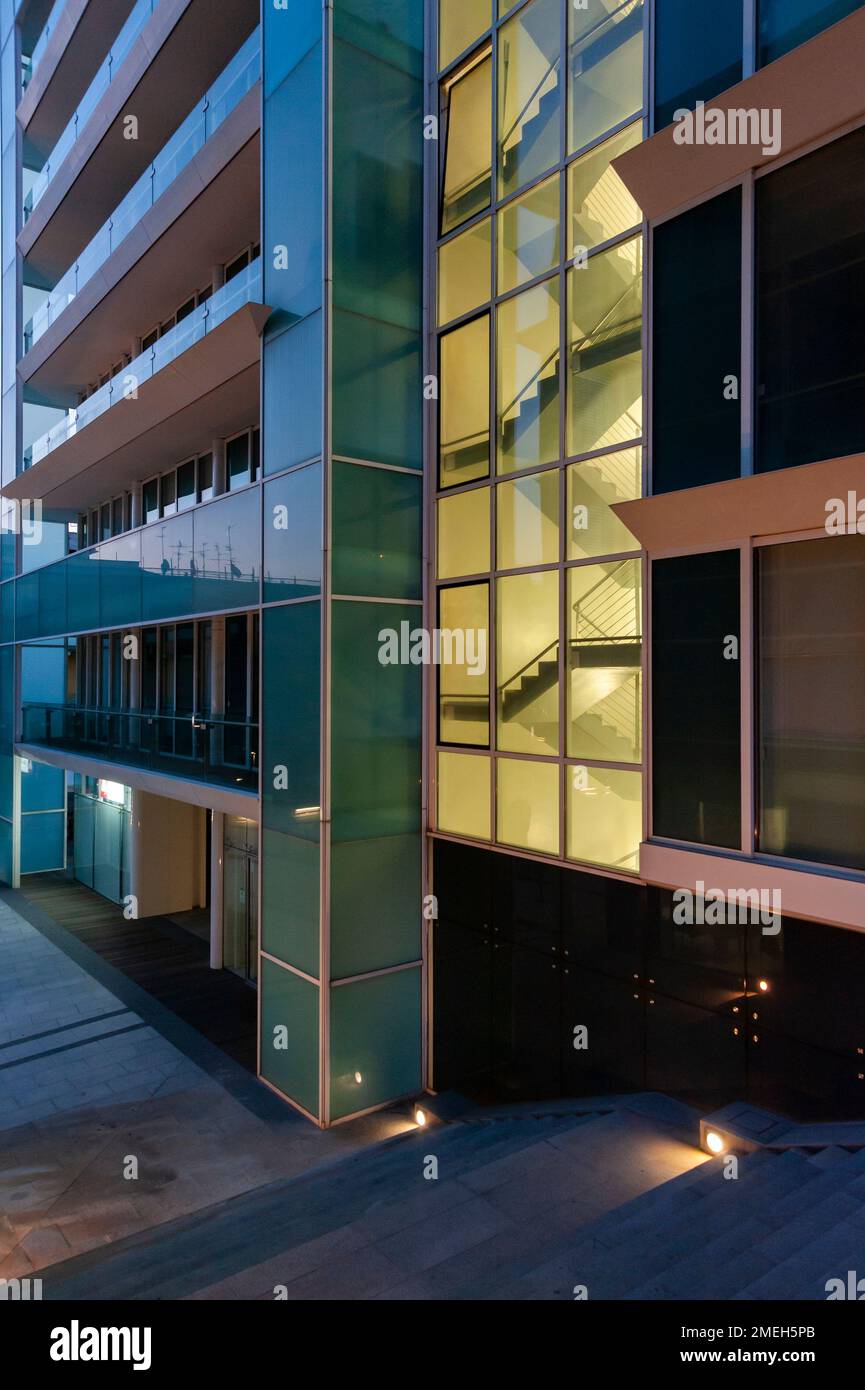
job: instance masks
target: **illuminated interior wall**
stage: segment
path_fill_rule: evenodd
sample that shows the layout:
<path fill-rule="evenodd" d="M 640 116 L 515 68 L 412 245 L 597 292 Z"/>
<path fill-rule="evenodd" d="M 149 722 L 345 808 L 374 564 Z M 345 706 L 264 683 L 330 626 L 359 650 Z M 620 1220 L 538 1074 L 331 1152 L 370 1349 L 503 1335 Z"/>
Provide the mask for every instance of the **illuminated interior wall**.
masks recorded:
<path fill-rule="evenodd" d="M 411 663 L 382 664 L 380 633 L 422 621 L 422 157 L 423 15 L 417 0 L 338 0 L 323 11 L 319 0 L 300 0 L 286 11 L 264 8 L 264 299 L 275 309 L 265 333 L 263 372 L 264 544 L 265 604 L 262 628 L 261 1075 L 316 1119 L 326 1124 L 418 1091 L 422 1085 L 421 668 Z"/>
<path fill-rule="evenodd" d="M 484 630 L 489 661 L 483 677 L 458 660 L 440 667 L 438 685 L 435 826 L 441 833 L 629 873 L 637 872 L 643 817 L 642 562 L 638 543 L 611 511 L 611 504 L 641 496 L 643 481 L 643 240 L 641 212 L 610 165 L 644 136 L 644 5 L 592 0 L 580 8 L 563 0 L 535 0 L 523 7 L 440 0 L 439 13 L 440 176 L 436 295 L 439 402 L 435 539 L 439 626 Z"/>

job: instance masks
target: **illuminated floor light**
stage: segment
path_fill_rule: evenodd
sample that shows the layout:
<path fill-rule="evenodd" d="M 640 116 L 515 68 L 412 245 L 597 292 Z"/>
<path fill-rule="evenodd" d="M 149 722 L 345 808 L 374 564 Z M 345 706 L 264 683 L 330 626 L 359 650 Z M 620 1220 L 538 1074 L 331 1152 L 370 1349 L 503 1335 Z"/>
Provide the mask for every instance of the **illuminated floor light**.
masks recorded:
<path fill-rule="evenodd" d="M 767 992 L 769 989 L 769 984 L 767 980 L 761 979 L 758 983 L 758 987 L 761 992 Z"/>
<path fill-rule="evenodd" d="M 425 1127 L 427 1124 L 427 1116 L 425 1111 L 419 1107 L 415 1107 L 414 1117 L 416 1122 L 419 1127 Z"/>
<path fill-rule="evenodd" d="M 706 1135 L 706 1145 L 710 1152 L 717 1155 L 723 1152 L 725 1148 L 725 1144 L 721 1135 L 714 1131 L 709 1131 Z"/>

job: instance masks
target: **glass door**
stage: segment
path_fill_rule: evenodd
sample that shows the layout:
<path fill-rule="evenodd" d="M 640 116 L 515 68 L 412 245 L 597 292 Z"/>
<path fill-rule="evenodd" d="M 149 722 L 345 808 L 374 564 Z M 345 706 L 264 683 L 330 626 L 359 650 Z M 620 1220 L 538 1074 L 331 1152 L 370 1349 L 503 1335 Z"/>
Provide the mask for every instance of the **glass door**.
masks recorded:
<path fill-rule="evenodd" d="M 258 830 L 256 823 L 240 817 L 227 816 L 225 821 L 224 844 L 223 911 L 223 967 L 253 984 L 257 979 L 258 961 Z"/>

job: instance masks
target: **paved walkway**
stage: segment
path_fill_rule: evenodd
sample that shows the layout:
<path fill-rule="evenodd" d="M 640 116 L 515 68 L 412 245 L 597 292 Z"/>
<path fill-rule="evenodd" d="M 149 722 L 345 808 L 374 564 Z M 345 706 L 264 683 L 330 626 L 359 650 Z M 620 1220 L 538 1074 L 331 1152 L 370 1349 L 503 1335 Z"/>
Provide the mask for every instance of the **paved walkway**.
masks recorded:
<path fill-rule="evenodd" d="M 322 1134 L 264 1088 L 240 1066 L 15 893 L 0 892 L 0 1278 L 24 1277 L 71 1256 L 100 1247 L 362 1148 L 408 1127 L 402 1116 L 378 1115 Z"/>

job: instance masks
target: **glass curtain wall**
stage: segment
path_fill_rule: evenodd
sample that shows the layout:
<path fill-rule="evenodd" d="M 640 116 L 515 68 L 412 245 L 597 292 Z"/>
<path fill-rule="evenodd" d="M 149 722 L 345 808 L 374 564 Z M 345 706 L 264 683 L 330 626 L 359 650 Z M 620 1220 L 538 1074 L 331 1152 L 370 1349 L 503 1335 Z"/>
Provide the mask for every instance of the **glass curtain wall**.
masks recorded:
<path fill-rule="evenodd" d="M 638 543 L 612 511 L 612 504 L 641 496 L 643 472 L 642 363 L 642 214 L 612 167 L 614 159 L 643 139 L 644 7 L 640 0 L 590 0 L 580 8 L 563 0 L 533 0 L 527 5 L 439 5 L 440 114 L 443 128 L 437 273 L 440 393 L 436 543 L 439 626 L 464 638 L 451 657 L 443 650 L 438 682 L 437 829 L 442 833 L 635 873 L 642 830 L 642 566 Z"/>

